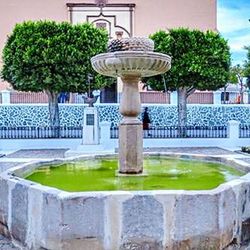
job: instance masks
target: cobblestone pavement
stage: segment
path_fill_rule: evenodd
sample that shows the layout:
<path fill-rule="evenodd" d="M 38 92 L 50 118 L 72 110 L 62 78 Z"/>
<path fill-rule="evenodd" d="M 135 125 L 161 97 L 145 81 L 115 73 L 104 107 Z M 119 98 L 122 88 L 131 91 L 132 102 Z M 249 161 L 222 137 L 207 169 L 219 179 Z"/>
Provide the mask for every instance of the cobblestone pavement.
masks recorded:
<path fill-rule="evenodd" d="M 0 250 L 20 250 L 20 248 L 14 246 L 9 239 L 6 238 L 1 235 L 0 236 Z"/>
<path fill-rule="evenodd" d="M 8 158 L 62 158 L 66 157 L 64 156 L 65 152 L 69 149 L 37 149 L 35 150 L 19 150 L 15 152 L 3 157 L 3 159 Z"/>
<path fill-rule="evenodd" d="M 239 158 L 239 160 L 242 160 L 248 163 L 250 163 L 250 158 Z"/>
<path fill-rule="evenodd" d="M 16 166 L 20 164 L 21 163 L 13 162 L 0 162 L 0 173 L 8 169 Z"/>
<path fill-rule="evenodd" d="M 22 162 L 27 162 L 35 158 L 35 159 L 42 158 L 40 159 L 59 158 L 65 158 L 65 152 L 69 149 L 38 149 L 36 150 L 19 150 L 15 152 L 0 158 L 1 159 L 0 164 L 0 170 L 6 168 L 14 167 Z M 216 147 L 211 148 L 211 147 L 190 147 L 188 148 L 144 148 L 144 152 L 162 152 L 185 153 L 199 154 L 212 155 L 231 155 L 249 163 L 250 163 L 250 155 L 241 155 L 231 151 L 224 149 Z M 20 250 L 20 248 L 15 247 L 10 240 L 0 235 L 0 250 Z M 231 247 L 227 250 L 250 250 L 250 248 L 246 246 L 247 247 Z"/>
<path fill-rule="evenodd" d="M 174 148 L 144 148 L 144 152 L 164 152 L 183 153 L 199 154 L 212 155 L 229 155 L 227 154 L 233 155 L 237 155 L 237 153 L 224 149 L 217 147 L 185 147 L 181 148 L 177 147 L 176 148 L 172 147 Z"/>

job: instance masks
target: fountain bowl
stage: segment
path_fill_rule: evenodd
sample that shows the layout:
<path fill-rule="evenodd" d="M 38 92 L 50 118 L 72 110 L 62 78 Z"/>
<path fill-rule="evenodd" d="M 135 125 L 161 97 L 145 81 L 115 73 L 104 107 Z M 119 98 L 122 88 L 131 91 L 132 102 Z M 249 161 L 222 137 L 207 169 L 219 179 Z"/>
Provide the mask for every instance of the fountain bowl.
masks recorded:
<path fill-rule="evenodd" d="M 70 192 L 64 191 L 29 181 L 22 178 L 43 165 L 52 164 L 58 164 L 70 161 L 106 157 L 97 155 L 83 157 L 69 158 L 64 160 L 42 161 L 21 165 L 8 170 L 0 174 L 0 233 L 5 234 L 29 249 L 78 250 L 101 250 L 119 249 L 123 250 L 130 249 L 152 249 L 156 250 L 171 249 L 223 249 L 232 243 L 250 240 L 249 232 L 250 204 L 250 173 L 241 177 L 223 184 L 212 190 L 191 191 L 179 190 L 127 191 Z M 231 160 L 224 157 L 216 157 L 200 155 L 196 156 L 184 154 L 158 154 L 149 155 L 175 157 L 185 159 L 190 159 L 214 161 L 229 165 L 249 173 L 250 165 L 238 160 Z M 113 155 L 105 155 L 110 158 Z"/>
<path fill-rule="evenodd" d="M 150 51 L 118 51 L 116 52 L 112 52 L 100 54 L 95 56 L 91 59 L 92 67 L 100 74 L 112 77 L 132 76 L 147 77 L 153 76 L 155 75 L 162 74 L 169 70 L 171 66 L 171 57 L 167 55 Z"/>

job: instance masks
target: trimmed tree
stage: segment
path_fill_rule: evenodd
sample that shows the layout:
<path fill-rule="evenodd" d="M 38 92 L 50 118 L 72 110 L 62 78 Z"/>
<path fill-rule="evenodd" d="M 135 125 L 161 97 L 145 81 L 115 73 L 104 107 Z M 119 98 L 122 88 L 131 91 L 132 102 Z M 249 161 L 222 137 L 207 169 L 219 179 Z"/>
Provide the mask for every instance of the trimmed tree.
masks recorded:
<path fill-rule="evenodd" d="M 247 59 L 244 64 L 244 73 L 247 78 L 248 95 L 248 103 L 250 103 L 250 46 L 246 46 L 243 48 L 247 50 Z"/>
<path fill-rule="evenodd" d="M 244 73 L 246 76 L 250 76 L 250 46 L 245 46 L 244 48 L 247 52 L 247 59 L 245 61 L 244 66 L 243 64 L 244 69 Z"/>
<path fill-rule="evenodd" d="M 243 104 L 243 93 L 244 95 L 243 90 L 244 85 L 243 83 L 243 79 L 245 75 L 245 69 L 238 64 L 237 65 L 230 67 L 230 80 L 229 78 L 230 83 L 239 84 L 240 86 L 240 103 Z"/>
<path fill-rule="evenodd" d="M 91 66 L 90 58 L 97 54 L 105 51 L 108 39 L 106 31 L 96 28 L 88 23 L 73 25 L 67 22 L 57 23 L 53 21 L 29 21 L 16 25 L 12 33 L 8 38 L 5 46 L 3 50 L 3 66 L 1 74 L 1 78 L 12 84 L 14 89 L 22 91 L 31 91 L 36 92 L 45 91 L 48 96 L 49 102 L 50 125 L 53 127 L 60 125 L 59 117 L 58 96 L 60 92 L 78 92 L 82 93 L 89 90 L 88 73 L 95 77 L 90 89 L 98 89 L 107 84 L 106 79 L 95 73 Z"/>
<path fill-rule="evenodd" d="M 227 82 L 229 77 L 230 55 L 229 48 L 226 41 L 217 33 L 210 31 L 204 32 L 197 30 L 191 30 L 184 28 L 179 28 L 177 29 L 170 29 L 168 32 L 162 31 L 157 32 L 151 36 L 155 44 L 155 51 L 167 54 L 172 57 L 172 66 L 170 71 L 163 75 L 150 78 L 147 83 L 152 88 L 156 90 L 177 90 L 178 94 L 178 126 L 186 126 L 187 120 L 187 98 L 196 90 L 216 90 L 224 86 Z"/>

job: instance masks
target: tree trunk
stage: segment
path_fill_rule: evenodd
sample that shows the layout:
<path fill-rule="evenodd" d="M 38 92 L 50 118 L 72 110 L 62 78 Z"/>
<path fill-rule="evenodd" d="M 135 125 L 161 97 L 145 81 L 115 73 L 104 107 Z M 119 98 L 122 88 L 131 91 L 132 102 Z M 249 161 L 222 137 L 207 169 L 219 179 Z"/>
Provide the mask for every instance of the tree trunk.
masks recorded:
<path fill-rule="evenodd" d="M 59 137 L 60 135 L 59 127 L 60 127 L 59 113 L 58 98 L 58 93 L 50 92 L 51 91 L 46 91 L 47 96 L 48 94 L 49 106 L 49 112 L 50 126 L 52 129 L 52 136 L 55 137 Z"/>
<path fill-rule="evenodd" d="M 181 88 L 178 88 L 177 93 L 178 91 L 178 125 L 181 126 L 186 126 L 187 120 L 187 88 L 185 87 Z"/>
<path fill-rule="evenodd" d="M 237 74 L 238 82 L 240 86 L 240 104 L 241 104 L 245 103 L 243 101 L 244 94 L 243 93 L 243 77 L 239 74 Z"/>
<path fill-rule="evenodd" d="M 224 91 L 223 100 L 223 104 L 226 104 L 226 90 L 227 86 L 224 86 Z"/>
<path fill-rule="evenodd" d="M 241 78 L 240 85 L 240 104 L 243 104 L 244 102 L 243 97 L 244 99 L 243 86 L 243 81 Z"/>
<path fill-rule="evenodd" d="M 178 130 L 178 136 L 181 137 L 186 137 L 186 132 L 185 127 L 187 123 L 187 88 L 185 87 L 181 88 L 178 88 L 177 92 L 178 94 Z"/>

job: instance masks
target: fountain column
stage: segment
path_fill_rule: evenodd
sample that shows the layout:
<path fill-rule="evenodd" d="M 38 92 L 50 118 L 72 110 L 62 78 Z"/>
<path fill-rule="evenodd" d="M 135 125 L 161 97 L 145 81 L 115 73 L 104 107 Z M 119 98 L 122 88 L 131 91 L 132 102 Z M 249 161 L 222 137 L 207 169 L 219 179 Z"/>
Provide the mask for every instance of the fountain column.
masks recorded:
<path fill-rule="evenodd" d="M 170 69 L 171 65 L 171 58 L 167 55 L 159 53 L 153 52 L 154 48 L 154 44 L 152 40 L 145 38 L 126 38 L 122 39 L 116 39 L 109 42 L 108 47 L 108 52 L 94 56 L 91 60 L 93 68 L 100 74 L 112 77 L 121 77 L 123 84 L 123 89 L 120 106 L 120 113 L 124 116 L 119 126 L 119 173 L 124 174 L 139 174 L 143 172 L 143 140 L 142 125 L 139 119 L 137 118 L 141 111 L 140 96 L 138 89 L 138 82 L 141 77 L 149 77 L 164 73 Z"/>
<path fill-rule="evenodd" d="M 123 116 L 123 120 L 121 122 L 119 126 L 119 173 L 126 174 L 137 174 L 143 172 L 143 159 L 142 154 L 143 150 L 142 127 L 141 121 L 137 118 L 141 111 L 140 95 L 138 88 L 138 84 L 140 77 L 139 75 L 128 75 L 121 77 L 123 84 L 123 89 L 120 106 L 120 112 Z"/>

